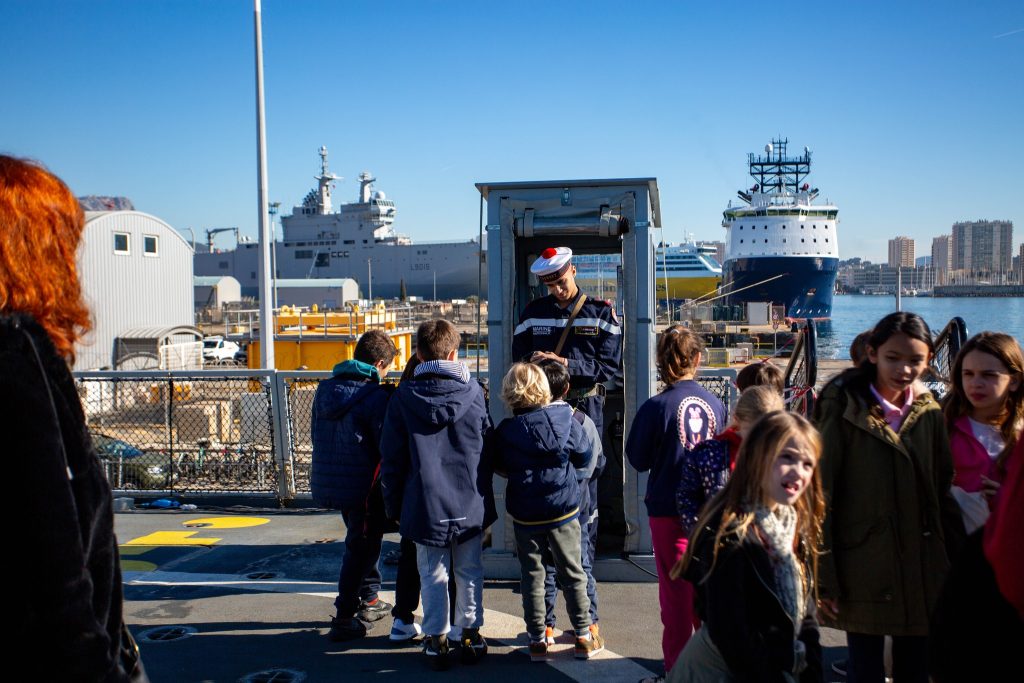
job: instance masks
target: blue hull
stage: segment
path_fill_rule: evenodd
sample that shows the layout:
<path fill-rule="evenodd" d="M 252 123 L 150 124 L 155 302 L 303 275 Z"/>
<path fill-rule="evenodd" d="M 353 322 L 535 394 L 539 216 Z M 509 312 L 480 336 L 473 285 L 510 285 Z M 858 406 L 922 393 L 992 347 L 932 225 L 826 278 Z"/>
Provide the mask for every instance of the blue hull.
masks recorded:
<path fill-rule="evenodd" d="M 748 302 L 770 302 L 787 307 L 787 318 L 805 318 L 826 319 L 831 317 L 833 295 L 838 265 L 838 258 L 777 257 L 743 258 L 727 261 L 724 267 L 726 283 L 732 283 L 727 291 L 737 293 L 727 296 L 727 303 L 736 305 Z"/>

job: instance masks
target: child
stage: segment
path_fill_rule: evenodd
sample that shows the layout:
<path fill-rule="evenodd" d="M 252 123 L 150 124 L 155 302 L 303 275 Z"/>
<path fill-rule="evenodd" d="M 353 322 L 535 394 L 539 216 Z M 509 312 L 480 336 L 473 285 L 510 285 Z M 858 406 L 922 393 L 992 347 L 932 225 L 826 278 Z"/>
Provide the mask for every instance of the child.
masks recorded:
<path fill-rule="evenodd" d="M 496 519 L 491 488 L 491 470 L 483 455 L 484 442 L 490 426 L 480 385 L 472 380 L 467 366 L 456 361 L 460 337 L 455 327 L 445 320 L 431 320 L 418 326 L 416 354 L 420 361 L 412 380 L 401 383 L 387 409 L 381 442 L 381 478 L 385 505 L 390 519 L 400 515 L 400 535 L 415 542 L 423 606 L 424 654 L 435 669 L 444 669 L 450 664 L 448 579 L 450 566 L 457 584 L 456 625 L 461 627 L 461 659 L 468 664 L 479 660 L 488 649 L 479 631 L 483 624 L 482 531 Z"/>
<path fill-rule="evenodd" d="M 1003 333 L 982 332 L 966 342 L 955 359 L 951 374 L 951 391 L 945 400 L 944 413 L 949 434 L 955 473 L 952 492 L 961 507 L 967 532 L 971 533 L 983 525 L 989 514 L 989 503 L 997 491 L 1004 472 L 999 456 L 1012 450 L 1024 426 L 1024 355 L 1018 342 L 1012 337 Z"/>
<path fill-rule="evenodd" d="M 751 386 L 768 385 L 777 391 L 781 397 L 785 392 L 783 372 L 773 363 L 768 359 L 751 363 L 740 370 L 736 378 L 736 386 L 741 393 Z"/>
<path fill-rule="evenodd" d="M 794 413 L 775 411 L 759 419 L 744 442 L 732 477 L 704 512 L 681 561 L 673 569 L 674 578 L 681 575 L 696 586 L 698 612 L 703 624 L 686 646 L 669 675 L 668 681 L 822 681 L 821 651 L 815 614 L 814 585 L 824 503 L 816 466 L 821 452 L 821 440 L 809 422 Z"/>
<path fill-rule="evenodd" d="M 893 673 L 896 680 L 926 681 L 928 620 L 953 554 L 964 536 L 959 510 L 949 491 L 953 475 L 949 444 L 938 403 L 917 380 L 928 366 L 934 348 L 928 324 L 914 313 L 898 312 L 884 317 L 874 328 L 867 342 L 866 359 L 833 379 L 823 390 L 814 415 L 825 447 L 821 474 L 827 501 L 820 583 L 821 613 L 847 632 L 849 681 L 882 681 L 884 635 L 893 636 Z"/>
<path fill-rule="evenodd" d="M 592 456 L 586 467 L 575 469 L 580 492 L 581 560 L 583 569 L 587 577 L 587 593 L 590 603 L 591 632 L 598 630 L 598 618 L 596 583 L 592 573 L 594 554 L 589 526 L 595 522 L 597 514 L 596 481 L 605 463 L 600 434 L 594 421 L 579 408 L 574 408 L 573 417 L 583 428 L 592 446 Z M 564 403 L 570 388 L 570 375 L 565 365 L 551 358 L 538 363 L 547 378 L 552 397 L 552 404 Z M 554 644 L 556 581 L 556 571 L 549 558 L 545 558 L 545 641 L 549 646 Z"/>
<path fill-rule="evenodd" d="M 492 445 L 496 468 L 508 478 L 506 497 L 508 512 L 513 521 L 522 577 L 521 588 L 531 661 L 546 661 L 548 644 L 545 639 L 544 554 L 549 552 L 555 566 L 558 580 L 563 589 L 576 640 L 574 656 L 586 660 L 604 648 L 600 634 L 590 631 L 589 601 L 587 594 L 587 577 L 581 565 L 580 490 L 573 467 L 585 468 L 592 456 L 592 446 L 582 427 L 573 417 L 573 410 L 564 402 L 549 404 L 551 393 L 544 371 L 532 363 L 515 363 L 502 382 L 502 397 L 515 416 L 501 421 L 495 431 Z"/>
<path fill-rule="evenodd" d="M 378 598 L 381 580 L 378 563 L 386 521 L 377 473 L 380 461 L 379 443 L 384 413 L 391 391 L 379 378 L 387 373 L 398 351 L 390 337 L 382 331 L 372 329 L 358 339 L 353 359 L 337 364 L 330 378 L 320 383 L 314 398 L 311 427 L 313 447 L 311 481 L 312 496 L 319 506 L 340 510 L 346 527 L 345 551 L 339 575 L 336 613 L 327 637 L 334 642 L 356 639 L 366 635 L 366 622 L 374 622 L 384 617 L 392 606 Z M 406 627 L 414 636 L 417 627 L 411 618 Z"/>
<path fill-rule="evenodd" d="M 661 334 L 657 348 L 657 365 L 661 379 L 666 385 L 661 393 L 645 402 L 639 409 L 632 423 L 625 448 L 630 464 L 640 472 L 650 471 L 645 497 L 659 582 L 659 599 L 663 626 L 662 645 L 666 673 L 670 670 L 693 630 L 693 589 L 688 582 L 669 578 L 670 570 L 686 551 L 687 535 L 679 519 L 675 496 L 681 477 L 684 453 L 702 442 L 713 438 L 725 424 L 726 412 L 722 403 L 695 380 L 704 347 L 701 338 L 688 328 L 676 324 Z"/>
<path fill-rule="evenodd" d="M 699 443 L 695 448 L 685 453 L 680 482 L 676 494 L 677 505 L 683 528 L 687 535 L 691 534 L 696 525 L 702 508 L 725 484 L 735 466 L 737 454 L 741 444 L 756 421 L 765 414 L 784 409 L 781 393 L 773 386 L 749 386 L 742 393 L 733 411 L 731 427 L 713 439 Z"/>

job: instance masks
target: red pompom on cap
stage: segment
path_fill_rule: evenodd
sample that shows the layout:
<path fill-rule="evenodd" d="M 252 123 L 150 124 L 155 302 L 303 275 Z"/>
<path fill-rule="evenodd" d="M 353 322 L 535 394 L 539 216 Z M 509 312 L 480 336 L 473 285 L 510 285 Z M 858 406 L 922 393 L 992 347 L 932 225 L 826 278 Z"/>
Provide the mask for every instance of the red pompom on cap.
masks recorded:
<path fill-rule="evenodd" d="M 550 259 L 558 254 L 555 248 L 550 247 L 541 252 L 541 257 L 545 259 Z"/>

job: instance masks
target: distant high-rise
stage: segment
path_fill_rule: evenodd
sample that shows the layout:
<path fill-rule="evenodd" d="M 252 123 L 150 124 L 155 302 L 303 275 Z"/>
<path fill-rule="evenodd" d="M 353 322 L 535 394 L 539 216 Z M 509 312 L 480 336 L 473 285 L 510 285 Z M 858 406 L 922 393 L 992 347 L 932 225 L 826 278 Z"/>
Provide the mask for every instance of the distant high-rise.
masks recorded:
<path fill-rule="evenodd" d="M 952 231 L 952 269 L 969 271 L 973 273 L 988 272 L 1010 272 L 1012 263 L 1013 225 L 1011 221 L 1001 220 L 994 221 L 981 220 L 954 223 Z"/>
<path fill-rule="evenodd" d="M 931 255 L 931 263 L 935 269 L 936 284 L 942 285 L 947 284 L 949 272 L 952 268 L 952 235 L 943 235 L 932 238 Z"/>
<path fill-rule="evenodd" d="M 914 267 L 915 263 L 915 249 L 914 240 L 905 236 L 899 236 L 888 241 L 888 265 L 891 267 Z"/>

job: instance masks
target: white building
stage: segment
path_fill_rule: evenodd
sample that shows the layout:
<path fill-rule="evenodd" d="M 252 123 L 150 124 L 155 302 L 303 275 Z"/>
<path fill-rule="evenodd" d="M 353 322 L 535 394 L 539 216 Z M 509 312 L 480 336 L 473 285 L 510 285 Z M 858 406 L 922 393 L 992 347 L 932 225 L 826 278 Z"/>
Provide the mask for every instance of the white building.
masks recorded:
<path fill-rule="evenodd" d="M 75 371 L 113 367 L 114 340 L 120 335 L 139 328 L 190 328 L 194 326 L 193 293 L 193 249 L 179 233 L 157 217 L 135 211 L 113 211 L 109 212 L 88 212 L 79 253 L 79 274 L 86 303 L 92 315 L 93 329 L 76 347 Z M 164 344 L 194 343 L 194 335 L 184 331 L 179 335 L 164 338 Z"/>

